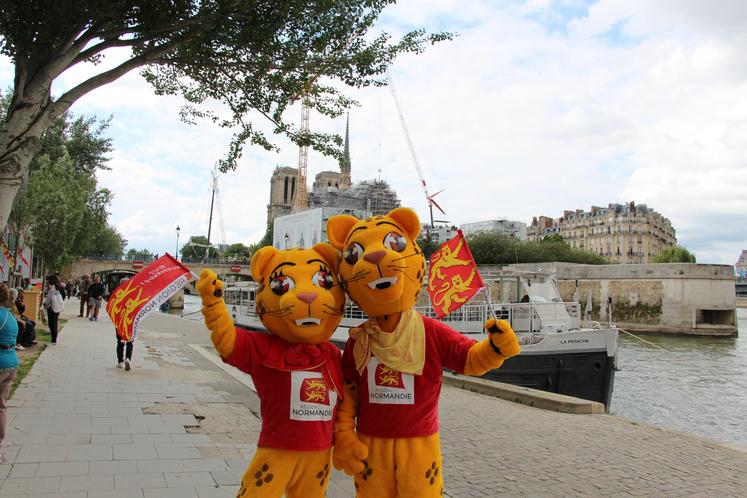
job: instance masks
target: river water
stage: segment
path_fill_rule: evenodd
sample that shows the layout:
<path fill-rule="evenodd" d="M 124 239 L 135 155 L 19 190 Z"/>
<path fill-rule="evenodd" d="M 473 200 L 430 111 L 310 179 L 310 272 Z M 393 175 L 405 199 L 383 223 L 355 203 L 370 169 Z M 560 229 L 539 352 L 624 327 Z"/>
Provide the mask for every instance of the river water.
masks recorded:
<path fill-rule="evenodd" d="M 747 309 L 738 309 L 738 327 L 743 337 L 729 338 L 643 336 L 644 339 L 666 349 L 662 351 L 621 333 L 619 344 L 618 363 L 620 370 L 616 375 L 610 413 L 631 419 L 695 434 L 747 447 L 747 336 Z"/>
<path fill-rule="evenodd" d="M 657 349 L 625 334 L 620 334 L 618 360 L 620 371 L 616 373 L 610 413 L 626 418 L 747 447 L 747 309 L 738 309 L 738 325 L 743 337 L 734 338 L 676 337 L 647 335 L 642 338 L 664 349 Z M 185 296 L 184 317 L 201 320 L 198 296 Z"/>

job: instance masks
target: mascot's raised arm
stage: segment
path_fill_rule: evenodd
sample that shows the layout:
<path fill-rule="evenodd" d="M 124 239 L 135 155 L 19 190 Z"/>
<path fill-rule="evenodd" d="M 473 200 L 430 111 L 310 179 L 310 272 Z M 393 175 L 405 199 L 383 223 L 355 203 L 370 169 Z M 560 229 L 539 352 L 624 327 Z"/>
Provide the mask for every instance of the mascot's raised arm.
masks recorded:
<path fill-rule="evenodd" d="M 262 427 L 257 451 L 242 480 L 239 497 L 272 497 L 307 498 L 324 497 L 329 481 L 334 413 L 342 390 L 341 353 L 329 340 L 341 320 L 345 297 L 336 277 L 340 255 L 330 244 L 316 244 L 312 249 L 296 249 L 280 251 L 272 247 L 261 248 L 251 260 L 251 275 L 259 285 L 256 303 L 259 316 L 271 334 L 252 332 L 235 328 L 222 297 L 223 284 L 211 270 L 204 270 L 197 285 L 202 300 L 205 323 L 211 331 L 211 340 L 224 361 L 251 375 L 261 402 Z"/>
<path fill-rule="evenodd" d="M 515 334 L 507 322 L 490 319 L 484 325 L 489 337 L 479 343 L 433 319 L 423 316 L 412 310 L 425 278 L 425 259 L 416 242 L 420 229 L 420 222 L 415 212 L 407 208 L 397 208 L 383 216 L 376 216 L 362 220 L 346 215 L 331 217 L 327 225 L 327 235 L 332 245 L 341 251 L 340 278 L 348 294 L 371 318 L 359 328 L 352 329 L 343 354 L 344 398 L 335 422 L 334 465 L 349 474 L 355 474 L 355 486 L 358 497 L 437 497 L 443 494 L 443 476 L 438 430 L 437 405 L 442 383 L 442 367 L 470 375 L 481 375 L 501 365 L 505 359 L 520 353 L 520 348 Z"/>

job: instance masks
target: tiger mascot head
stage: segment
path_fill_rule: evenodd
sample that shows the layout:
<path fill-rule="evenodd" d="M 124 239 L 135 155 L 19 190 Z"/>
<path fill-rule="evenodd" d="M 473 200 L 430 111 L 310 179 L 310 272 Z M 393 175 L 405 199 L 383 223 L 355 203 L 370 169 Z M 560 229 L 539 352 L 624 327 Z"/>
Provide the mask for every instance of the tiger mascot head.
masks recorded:
<path fill-rule="evenodd" d="M 279 337 L 290 343 L 322 343 L 328 341 L 341 321 L 345 300 L 345 294 L 336 277 L 339 263 L 339 254 L 329 243 L 315 244 L 312 249 L 301 249 L 279 250 L 271 246 L 264 247 L 255 253 L 251 261 L 251 273 L 253 278 L 259 285 L 256 301 L 257 312 L 265 327 Z"/>
<path fill-rule="evenodd" d="M 343 286 L 352 300 L 368 315 L 374 317 L 393 315 L 413 307 L 420 292 L 425 274 L 425 257 L 416 242 L 421 227 L 417 214 L 409 208 L 396 208 L 385 215 L 369 217 L 363 220 L 347 215 L 340 215 L 329 218 L 327 225 L 327 236 L 333 246 L 342 252 L 339 274 Z"/>

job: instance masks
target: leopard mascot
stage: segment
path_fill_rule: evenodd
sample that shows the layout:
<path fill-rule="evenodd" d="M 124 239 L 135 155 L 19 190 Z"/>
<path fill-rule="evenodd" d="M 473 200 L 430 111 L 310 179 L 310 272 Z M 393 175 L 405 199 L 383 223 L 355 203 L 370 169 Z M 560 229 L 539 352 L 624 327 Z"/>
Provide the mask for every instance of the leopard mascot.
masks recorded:
<path fill-rule="evenodd" d="M 442 384 L 442 367 L 470 375 L 481 375 L 500 366 L 504 360 L 520 353 L 520 348 L 515 333 L 507 322 L 490 319 L 483 326 L 490 336 L 479 343 L 433 319 L 423 316 L 412 310 L 426 275 L 425 257 L 415 241 L 421 229 L 416 212 L 407 208 L 397 208 L 385 215 L 360 220 L 350 215 L 337 215 L 328 220 L 327 235 L 332 245 L 342 252 L 340 278 L 348 294 L 371 318 L 360 327 L 352 329 L 343 354 L 344 396 L 335 421 L 335 448 L 333 458 L 335 467 L 353 475 L 357 496 L 362 498 L 439 497 L 443 495 L 443 472 L 438 430 L 437 406 Z"/>
<path fill-rule="evenodd" d="M 222 297 L 223 284 L 211 270 L 203 270 L 197 285 L 202 300 L 205 323 L 211 331 L 211 340 L 224 361 L 251 375 L 261 402 L 262 427 L 256 453 L 243 478 L 238 497 L 261 497 L 320 498 L 325 495 L 329 481 L 334 413 L 342 391 L 341 353 L 329 340 L 341 320 L 345 296 L 335 276 L 338 270 L 339 254 L 331 245 L 324 243 L 309 249 L 278 250 L 272 247 L 261 248 L 251 260 L 251 275 L 259 285 L 256 304 L 260 319 L 271 334 L 236 329 Z"/>

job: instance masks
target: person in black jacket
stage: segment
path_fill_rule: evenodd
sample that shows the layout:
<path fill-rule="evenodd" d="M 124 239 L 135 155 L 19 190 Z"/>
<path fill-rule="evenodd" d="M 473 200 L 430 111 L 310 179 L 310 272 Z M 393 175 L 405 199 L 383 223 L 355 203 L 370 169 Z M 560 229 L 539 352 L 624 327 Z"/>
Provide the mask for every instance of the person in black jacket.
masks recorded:
<path fill-rule="evenodd" d="M 101 282 L 101 277 L 97 274 L 94 278 L 94 283 L 90 285 L 88 290 L 89 300 L 89 307 L 93 310 L 92 314 L 89 318 L 90 321 L 97 321 L 98 316 L 105 291 L 104 285 Z"/>

